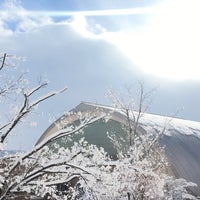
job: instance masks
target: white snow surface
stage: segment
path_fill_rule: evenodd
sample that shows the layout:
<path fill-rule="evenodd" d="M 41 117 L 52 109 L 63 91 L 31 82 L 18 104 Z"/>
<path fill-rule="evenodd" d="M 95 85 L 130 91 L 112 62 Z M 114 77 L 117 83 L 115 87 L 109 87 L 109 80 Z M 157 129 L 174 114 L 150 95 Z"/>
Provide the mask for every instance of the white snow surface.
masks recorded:
<path fill-rule="evenodd" d="M 193 135 L 200 138 L 200 122 L 187 120 L 177 118 L 173 117 L 157 115 L 154 114 L 144 113 L 141 117 L 139 121 L 140 124 L 142 124 L 146 131 L 155 129 L 159 131 L 162 131 L 163 128 L 166 127 L 164 134 L 169 136 L 173 134 L 173 130 L 175 130 L 175 131 L 185 135 Z M 88 103 L 83 102 L 86 104 L 91 106 L 95 106 L 99 108 L 107 109 L 111 111 L 116 111 L 124 115 L 124 112 L 120 109 L 115 108 L 110 106 L 99 105 L 99 104 Z M 137 116 L 138 112 L 134 111 L 132 111 L 129 113 L 133 116 Z"/>
<path fill-rule="evenodd" d="M 150 114 L 145 113 L 142 117 L 140 123 L 145 125 L 148 126 L 148 125 L 152 127 L 156 128 L 159 130 L 163 129 L 163 127 L 166 127 L 166 132 L 165 130 L 164 134 L 169 135 L 173 134 L 172 130 L 175 130 L 182 134 L 187 135 L 194 135 L 200 138 L 200 122 L 198 122 L 186 120 L 170 117 L 163 116 Z"/>

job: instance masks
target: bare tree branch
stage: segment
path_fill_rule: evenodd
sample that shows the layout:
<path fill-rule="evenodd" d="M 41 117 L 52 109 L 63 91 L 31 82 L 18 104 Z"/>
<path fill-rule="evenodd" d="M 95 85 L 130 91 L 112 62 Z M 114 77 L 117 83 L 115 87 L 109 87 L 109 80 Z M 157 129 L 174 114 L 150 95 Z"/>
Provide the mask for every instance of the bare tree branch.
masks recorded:
<path fill-rule="evenodd" d="M 77 165 L 71 164 L 65 161 L 61 161 L 63 162 L 52 163 L 43 167 L 42 167 L 31 173 L 23 179 L 22 180 L 21 182 L 24 182 L 26 184 L 30 182 L 36 178 L 37 178 L 45 174 L 47 169 L 54 168 L 52 167 L 63 166 L 61 165 L 66 166 L 72 168 L 78 169 L 82 171 L 87 174 L 89 174 L 93 176 L 94 176 L 94 175 L 85 169 Z M 53 173 L 55 172 L 50 172 Z"/>
<path fill-rule="evenodd" d="M 0 72 L 2 70 L 5 64 L 5 62 L 7 55 L 5 52 L 2 58 L 2 62 L 0 68 Z"/>
<path fill-rule="evenodd" d="M 1 134 L 0 142 L 3 143 L 7 137 L 19 122 L 22 118 L 28 114 L 35 106 L 44 101 L 60 93 L 62 93 L 67 90 L 67 87 L 64 88 L 58 91 L 52 92 L 51 93 L 46 95 L 47 96 L 42 97 L 35 101 L 29 104 L 29 100 L 31 96 L 32 95 L 43 87 L 47 85 L 48 84 L 44 83 L 35 88 L 28 93 L 24 93 L 24 100 L 20 110 L 19 111 L 15 117 L 9 125 L 9 127 L 7 131 L 6 132 Z"/>
<path fill-rule="evenodd" d="M 37 86 L 31 90 L 26 93 L 27 96 L 29 97 L 30 96 L 42 88 L 48 85 L 48 83 L 46 82 L 44 83 L 43 83 Z"/>
<path fill-rule="evenodd" d="M 73 134 L 79 131 L 85 127 L 91 124 L 104 117 L 106 115 L 102 115 L 98 117 L 90 117 L 85 123 L 70 131 L 71 130 L 64 129 L 57 132 L 50 137 L 46 139 L 43 143 L 36 145 L 34 149 L 30 152 L 21 157 L 22 158 L 17 159 L 16 163 L 12 165 L 11 169 L 10 169 L 7 174 L 9 175 L 5 178 L 9 180 L 9 177 L 12 177 L 12 174 L 15 174 L 15 171 L 19 170 L 19 168 L 21 165 L 21 163 L 25 163 L 25 160 L 30 158 L 33 154 L 38 153 L 43 147 L 59 138 Z M 91 173 L 82 167 L 74 164 L 69 163 L 69 161 L 60 161 L 56 162 L 53 162 L 47 165 L 35 170 L 36 171 L 32 171 L 33 167 L 24 173 L 24 176 L 20 181 L 20 184 L 25 185 L 38 178 L 41 177 L 46 174 L 50 173 L 51 172 L 47 170 L 53 168 L 51 167 L 61 166 L 63 165 L 67 167 L 66 169 L 67 171 L 68 167 L 73 168 L 80 170 L 85 173 L 93 176 L 96 178 L 94 174 Z M 3 193 L 0 199 L 0 200 L 4 198 L 6 195 L 8 193 L 18 185 L 19 183 L 11 181 L 4 191 L 4 195 Z M 78 153 L 74 155 L 71 159 L 73 159 L 78 155 L 81 153 L 79 151 Z"/>
<path fill-rule="evenodd" d="M 22 156 L 21 160 L 23 161 L 31 156 L 36 153 L 44 147 L 50 143 L 56 140 L 65 136 L 69 136 L 76 133 L 81 130 L 85 127 L 99 120 L 100 119 L 105 117 L 107 115 L 102 115 L 98 117 L 95 117 L 88 119 L 88 121 L 83 124 L 82 124 L 76 128 L 72 130 L 67 129 L 63 129 L 59 131 L 58 131 L 45 140 L 43 143 L 40 143 L 34 147 L 34 149 L 27 153 L 23 156 Z M 9 171 L 8 175 L 9 174 L 10 174 L 20 165 L 20 161 L 18 160 L 12 167 Z"/>

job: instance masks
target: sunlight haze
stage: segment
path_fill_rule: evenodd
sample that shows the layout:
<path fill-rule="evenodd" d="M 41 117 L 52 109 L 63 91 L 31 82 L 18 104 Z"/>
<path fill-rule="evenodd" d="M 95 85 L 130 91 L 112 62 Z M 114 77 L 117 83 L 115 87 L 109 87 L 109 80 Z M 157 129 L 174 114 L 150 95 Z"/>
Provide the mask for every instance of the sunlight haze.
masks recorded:
<path fill-rule="evenodd" d="M 199 22 L 200 16 L 198 9 L 200 5 L 199 1 L 175 1 L 168 1 L 163 4 L 155 6 L 154 12 L 149 21 L 136 31 L 130 27 L 126 30 L 121 31 L 117 33 L 112 33 L 104 34 L 108 41 L 112 42 L 139 67 L 145 72 L 153 75 L 179 80 L 189 79 L 196 80 L 200 80 L 200 61 L 199 57 L 200 47 L 200 26 Z"/>
<path fill-rule="evenodd" d="M 200 83 L 200 61 L 199 57 L 200 47 L 200 11 L 200 0 L 153 0 L 149 1 L 139 0 L 114 1 L 110 0 L 61 0 L 57 1 L 41 0 L 39 4 L 34 0 L 1 0 L 0 5 L 0 52 L 25 58 L 25 62 L 19 62 L 14 73 L 16 77 L 21 72 L 28 71 L 28 76 L 31 86 L 35 87 L 40 79 L 49 80 L 50 84 L 46 92 L 68 86 L 67 92 L 41 105 L 35 115 L 30 116 L 30 123 L 21 123 L 25 128 L 24 137 L 18 138 L 19 128 L 13 138 L 12 145 L 8 143 L 8 147 L 15 145 L 16 149 L 26 149 L 33 144 L 51 123 L 65 112 L 70 110 L 83 101 L 104 104 L 110 103 L 105 94 L 109 86 L 123 93 L 124 85 L 129 85 L 135 89 L 138 81 L 144 81 L 147 91 L 153 88 L 158 88 L 152 101 L 149 112 L 166 116 L 181 109 L 178 117 L 186 119 L 199 121 Z M 0 117 L 7 116 L 3 105 L 0 111 Z M 32 132 L 26 137 L 26 131 Z"/>
<path fill-rule="evenodd" d="M 189 79 L 196 80 L 200 80 L 200 61 L 198 52 L 200 52 L 200 26 L 198 22 L 200 15 L 197 8 L 199 7 L 200 1 L 194 0 L 189 2 L 187 1 L 166 1 L 151 7 L 141 7 L 129 9 L 95 10 L 91 11 L 69 12 L 59 11 L 61 12 L 43 12 L 44 15 L 55 16 L 73 16 L 74 21 L 72 23 L 75 30 L 82 33 L 85 37 L 104 39 L 115 45 L 135 64 L 145 72 L 156 76 L 170 78 L 176 80 L 185 80 Z M 148 22 L 142 25 L 138 30 L 131 27 L 125 27 L 128 28 L 117 32 L 110 32 L 109 30 L 103 29 L 102 34 L 98 35 L 93 34 L 87 29 L 89 26 L 86 17 L 89 16 L 102 16 L 125 15 L 136 15 L 139 14 L 151 14 Z"/>

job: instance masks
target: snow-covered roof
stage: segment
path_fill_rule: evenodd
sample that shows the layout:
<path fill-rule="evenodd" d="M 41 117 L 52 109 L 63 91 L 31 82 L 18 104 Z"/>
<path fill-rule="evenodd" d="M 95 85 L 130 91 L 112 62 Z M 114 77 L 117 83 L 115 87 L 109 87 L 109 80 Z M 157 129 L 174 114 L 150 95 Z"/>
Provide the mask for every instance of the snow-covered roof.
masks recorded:
<path fill-rule="evenodd" d="M 197 122 L 180 119 L 173 117 L 162 116 L 153 114 L 144 113 L 140 120 L 140 125 L 147 131 L 151 131 L 155 130 L 160 131 L 166 126 L 166 129 L 162 138 L 161 137 L 161 142 L 165 147 L 167 156 L 173 167 L 174 173 L 179 177 L 185 178 L 186 180 L 194 182 L 199 185 L 199 191 L 194 191 L 200 195 L 200 152 L 200 122 Z M 38 141 L 39 143 L 44 139 L 57 130 L 56 123 L 62 120 L 63 121 L 69 124 L 78 118 L 79 113 L 88 113 L 96 111 L 101 112 L 107 113 L 112 116 L 115 120 L 123 123 L 124 114 L 121 110 L 114 108 L 110 106 L 106 106 L 98 104 L 86 102 L 81 102 L 76 108 L 72 109 L 69 113 L 62 116 L 54 123 L 47 129 Z M 137 115 L 137 112 L 132 111 L 132 115 Z"/>
<path fill-rule="evenodd" d="M 188 135 L 192 135 L 196 136 L 200 138 L 200 122 L 193 121 L 176 118 L 176 116 L 164 116 L 153 114 L 148 113 L 144 113 L 141 118 L 140 121 L 141 125 L 142 124 L 148 128 L 148 126 L 158 128 L 163 128 L 165 125 L 167 129 L 165 133 L 167 135 L 169 135 L 173 133 L 172 129 L 173 130 L 174 129 L 178 131 L 182 134 Z M 107 106 L 99 104 L 97 104 L 89 102 L 83 102 L 77 107 L 83 107 L 87 105 L 88 106 L 101 108 L 107 110 L 118 112 L 121 114 L 123 114 L 120 109 L 117 109 L 111 106 Z M 133 115 L 137 115 L 137 112 L 133 111 Z"/>

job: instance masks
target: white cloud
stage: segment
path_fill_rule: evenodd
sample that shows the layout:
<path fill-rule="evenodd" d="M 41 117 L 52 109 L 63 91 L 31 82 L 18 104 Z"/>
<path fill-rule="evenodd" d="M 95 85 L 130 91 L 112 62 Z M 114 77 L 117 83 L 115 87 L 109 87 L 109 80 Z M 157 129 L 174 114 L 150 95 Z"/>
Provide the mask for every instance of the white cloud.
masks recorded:
<path fill-rule="evenodd" d="M 37 28 L 42 27 L 49 25 L 65 25 L 70 26 L 78 33 L 84 37 L 91 38 L 97 38 L 95 33 L 100 33 L 106 30 L 99 24 L 96 24 L 94 21 L 90 20 L 90 25 L 88 22 L 86 18 L 82 13 L 83 12 L 70 12 L 66 14 L 67 12 L 64 13 L 64 17 L 70 15 L 70 19 L 64 20 L 62 20 L 55 22 L 53 18 L 54 17 L 61 14 L 62 13 L 42 11 L 39 12 L 35 11 L 29 11 L 23 8 L 23 7 L 18 1 L 12 0 L 8 0 L 10 1 L 5 1 L 0 11 L 0 36 L 2 37 L 11 36 L 15 34 L 32 31 L 32 30 L 36 30 Z"/>
<path fill-rule="evenodd" d="M 106 32 L 106 29 L 98 23 L 95 21 L 91 19 L 87 19 L 84 15 L 82 15 L 78 14 L 80 15 L 75 15 L 72 17 L 70 23 L 68 20 L 67 23 L 70 26 L 78 33 L 83 37 L 93 39 L 104 39 L 101 35 L 101 34 Z"/>
<path fill-rule="evenodd" d="M 95 35 L 89 31 L 88 30 L 88 24 L 86 19 L 85 16 L 81 15 L 76 15 L 72 17 L 74 18 L 73 19 L 71 23 L 70 24 L 70 25 L 75 31 L 79 33 L 85 37 L 87 37 L 91 38 Z"/>
<path fill-rule="evenodd" d="M 52 24 L 52 21 L 50 17 L 45 15 L 39 14 L 41 15 L 34 15 L 23 8 L 23 7 L 18 1 L 12 0 L 8 0 L 10 1 L 4 1 L 3 5 L 1 6 L 0 15 L 0 36 L 10 36 L 15 33 L 25 32 L 30 31 L 38 27 L 46 25 Z"/>
<path fill-rule="evenodd" d="M 82 37 L 99 40 L 100 39 L 116 45 L 133 63 L 148 73 L 160 76 L 168 77 L 176 79 L 200 79 L 200 62 L 198 52 L 200 52 L 200 26 L 198 21 L 200 17 L 199 11 L 200 5 L 199 0 L 194 0 L 190 1 L 186 0 L 179 0 L 175 1 L 169 0 L 162 4 L 158 5 L 154 7 L 112 10 L 89 11 L 75 12 L 33 12 L 25 10 L 20 4 L 15 1 L 5 1 L 2 12 L 0 12 L 0 36 L 10 36 L 15 33 L 27 32 L 44 26 L 57 24 L 71 26 Z M 109 32 L 98 23 L 85 16 L 93 16 L 116 15 L 121 14 L 125 15 L 151 13 L 152 16 L 147 23 L 140 27 L 140 29 L 134 29 L 133 27 L 115 32 Z M 51 18 L 58 15 L 66 16 L 73 15 L 70 20 L 56 22 Z"/>
<path fill-rule="evenodd" d="M 13 31 L 9 29 L 7 29 L 4 22 L 2 22 L 4 21 L 0 19 L 0 37 L 4 37 L 5 35 L 5 37 L 10 36 L 13 34 Z"/>

